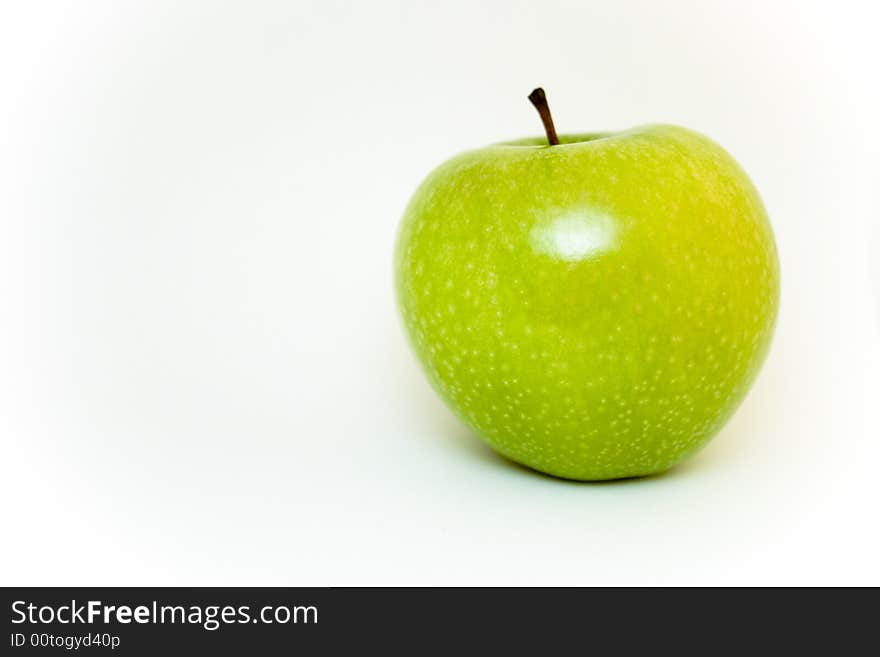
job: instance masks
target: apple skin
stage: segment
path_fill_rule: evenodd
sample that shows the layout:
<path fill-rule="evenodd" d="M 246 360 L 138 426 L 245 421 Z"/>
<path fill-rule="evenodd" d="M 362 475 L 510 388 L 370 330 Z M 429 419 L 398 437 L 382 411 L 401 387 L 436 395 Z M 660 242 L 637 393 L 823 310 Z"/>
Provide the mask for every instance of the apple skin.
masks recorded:
<path fill-rule="evenodd" d="M 696 452 L 716 434 L 739 405 L 758 372 L 772 340 L 780 294 L 779 266 L 774 237 L 761 198 L 743 170 L 723 148 L 696 132 L 670 125 L 648 125 L 617 133 L 560 136 L 560 145 L 549 146 L 542 137 L 498 144 L 459 155 L 436 168 L 419 187 L 407 207 L 398 234 L 394 262 L 397 300 L 410 341 L 433 386 L 455 413 L 484 441 L 509 459 L 550 475 L 577 480 L 604 480 L 662 473 Z"/>

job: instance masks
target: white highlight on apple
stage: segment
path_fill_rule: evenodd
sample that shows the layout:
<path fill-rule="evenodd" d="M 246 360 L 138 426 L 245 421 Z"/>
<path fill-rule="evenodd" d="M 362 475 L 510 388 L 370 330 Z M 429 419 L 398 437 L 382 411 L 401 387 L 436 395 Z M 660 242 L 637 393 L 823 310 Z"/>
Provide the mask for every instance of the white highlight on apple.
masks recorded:
<path fill-rule="evenodd" d="M 589 210 L 578 210 L 578 211 L 557 216 L 548 223 L 540 222 L 530 231 L 530 244 L 538 252 L 567 261 L 577 261 L 593 257 L 610 250 L 616 245 L 619 229 L 618 224 L 609 216 Z"/>

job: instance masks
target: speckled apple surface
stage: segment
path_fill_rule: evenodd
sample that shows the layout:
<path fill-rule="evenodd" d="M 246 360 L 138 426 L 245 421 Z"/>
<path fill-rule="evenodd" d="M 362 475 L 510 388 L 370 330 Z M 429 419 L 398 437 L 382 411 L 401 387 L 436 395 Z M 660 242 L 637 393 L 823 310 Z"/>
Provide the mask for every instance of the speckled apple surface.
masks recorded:
<path fill-rule="evenodd" d="M 495 145 L 458 155 L 432 172 L 415 193 L 404 214 L 395 251 L 395 281 L 399 306 L 410 341 L 434 388 L 474 433 L 507 458 L 546 473 L 576 480 L 604 480 L 663 472 L 694 453 L 717 433 L 742 400 L 763 362 L 772 337 L 779 301 L 779 264 L 772 230 L 759 195 L 743 170 L 721 147 L 702 135 L 676 126 L 652 125 L 617 133 L 563 136 L 555 147 L 538 138 Z"/>

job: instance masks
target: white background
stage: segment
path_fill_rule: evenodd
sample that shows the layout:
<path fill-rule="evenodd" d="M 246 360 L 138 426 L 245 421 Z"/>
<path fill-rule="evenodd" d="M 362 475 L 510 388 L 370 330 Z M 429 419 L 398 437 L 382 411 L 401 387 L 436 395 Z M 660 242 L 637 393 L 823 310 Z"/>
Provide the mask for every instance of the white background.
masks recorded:
<path fill-rule="evenodd" d="M 3 3 L 0 19 L 0 583 L 29 585 L 652 584 L 880 584 L 880 480 L 880 269 L 878 251 L 878 10 L 869 2 L 399 2 L 114 2 Z M 680 123 L 711 135 L 741 160 L 766 199 L 783 262 L 783 302 L 774 346 L 759 380 L 735 417 L 704 453 L 665 477 L 609 484 L 570 484 L 514 467 L 482 447 L 433 395 L 405 345 L 392 298 L 390 258 L 397 222 L 411 192 L 429 170 L 458 151 L 542 131 L 525 95 L 538 83 L 546 87 L 560 132 L 618 129 L 649 122 Z"/>

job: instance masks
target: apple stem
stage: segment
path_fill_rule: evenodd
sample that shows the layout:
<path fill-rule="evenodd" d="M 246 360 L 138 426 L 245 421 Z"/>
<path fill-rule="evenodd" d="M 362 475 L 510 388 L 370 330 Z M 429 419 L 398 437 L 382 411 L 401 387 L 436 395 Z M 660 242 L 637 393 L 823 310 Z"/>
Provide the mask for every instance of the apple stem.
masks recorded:
<path fill-rule="evenodd" d="M 535 89 L 529 94 L 528 98 L 537 110 L 543 124 L 547 137 L 548 141 L 551 146 L 560 144 L 556 133 L 545 92 L 541 87 Z"/>

